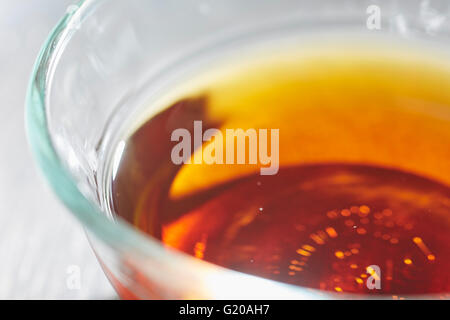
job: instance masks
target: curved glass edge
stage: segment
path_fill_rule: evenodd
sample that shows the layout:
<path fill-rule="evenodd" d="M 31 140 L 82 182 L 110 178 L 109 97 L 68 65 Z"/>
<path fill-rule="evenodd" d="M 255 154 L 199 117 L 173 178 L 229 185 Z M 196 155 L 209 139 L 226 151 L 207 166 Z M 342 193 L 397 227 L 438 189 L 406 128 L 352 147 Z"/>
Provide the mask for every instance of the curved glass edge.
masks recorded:
<path fill-rule="evenodd" d="M 141 250 L 155 250 L 159 249 L 157 244 L 151 239 L 144 237 L 130 227 L 120 222 L 113 223 L 90 201 L 80 192 L 71 175 L 63 165 L 54 148 L 47 125 L 45 94 L 46 94 L 49 68 L 53 61 L 60 42 L 63 38 L 72 17 L 77 11 L 72 11 L 64 16 L 50 34 L 40 51 L 33 68 L 32 75 L 28 85 L 25 103 L 25 124 L 27 136 L 33 155 L 53 190 L 66 206 L 70 209 L 86 228 L 102 240 L 118 246 L 131 245 L 136 249 L 143 241 L 147 243 L 147 248 Z M 91 0 L 81 0 L 78 4 L 79 8 L 85 7 Z"/>

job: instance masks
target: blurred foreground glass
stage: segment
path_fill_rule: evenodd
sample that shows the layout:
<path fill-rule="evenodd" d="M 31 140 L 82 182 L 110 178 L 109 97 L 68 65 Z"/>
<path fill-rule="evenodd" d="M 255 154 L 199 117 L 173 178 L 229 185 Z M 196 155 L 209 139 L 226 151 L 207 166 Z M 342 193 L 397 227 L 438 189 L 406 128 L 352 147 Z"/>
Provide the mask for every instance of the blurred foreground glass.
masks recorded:
<path fill-rule="evenodd" d="M 164 299 L 223 298 L 317 298 L 358 297 L 293 286 L 225 269 L 164 247 L 160 242 L 139 232 L 111 212 L 110 169 L 124 132 L 129 129 L 143 111 L 166 90 L 197 70 L 213 65 L 215 61 L 250 47 L 268 44 L 272 46 L 287 42 L 302 43 L 306 40 L 332 39 L 338 47 L 341 39 L 365 42 L 383 38 L 396 42 L 408 41 L 440 46 L 444 55 L 448 52 L 450 25 L 448 18 L 449 6 L 445 1 L 323 1 L 253 0 L 201 1 L 100 0 L 83 2 L 69 8 L 68 13 L 55 29 L 42 50 L 33 73 L 27 99 L 27 127 L 32 147 L 39 163 L 58 196 L 82 222 L 94 249 L 104 270 L 122 298 Z M 367 19 L 379 9 L 381 14 L 380 25 Z M 450 177 L 443 177 L 447 183 Z"/>

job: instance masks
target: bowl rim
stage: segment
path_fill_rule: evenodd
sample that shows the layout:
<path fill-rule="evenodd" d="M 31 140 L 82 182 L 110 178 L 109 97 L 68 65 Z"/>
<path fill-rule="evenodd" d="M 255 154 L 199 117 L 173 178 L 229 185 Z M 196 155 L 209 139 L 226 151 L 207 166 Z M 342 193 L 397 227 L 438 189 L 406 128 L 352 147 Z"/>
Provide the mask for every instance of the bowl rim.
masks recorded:
<path fill-rule="evenodd" d="M 145 235 L 128 224 L 119 220 L 114 222 L 110 219 L 94 204 L 84 196 L 73 180 L 71 173 L 67 170 L 56 150 L 47 125 L 47 103 L 46 94 L 52 79 L 52 70 L 57 62 L 59 51 L 65 42 L 69 40 L 74 31 L 74 17 L 82 12 L 90 9 L 91 5 L 105 0 L 81 0 L 73 6 L 78 9 L 67 11 L 50 33 L 40 50 L 32 71 L 27 90 L 25 104 L 25 121 L 27 137 L 34 157 L 51 188 L 68 209 L 79 219 L 83 226 L 101 240 L 118 248 L 129 246 L 142 251 L 154 251 L 164 257 L 168 252 L 155 240 Z M 174 251 L 174 255 L 182 255 Z"/>

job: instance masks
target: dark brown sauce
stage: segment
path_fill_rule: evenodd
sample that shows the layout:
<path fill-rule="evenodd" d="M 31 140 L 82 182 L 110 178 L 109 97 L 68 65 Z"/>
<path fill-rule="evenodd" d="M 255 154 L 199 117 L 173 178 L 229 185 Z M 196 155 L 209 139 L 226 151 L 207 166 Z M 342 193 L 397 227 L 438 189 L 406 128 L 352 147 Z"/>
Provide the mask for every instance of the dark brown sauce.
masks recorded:
<path fill-rule="evenodd" d="M 199 95 L 183 99 L 147 121 L 128 140 L 112 189 L 116 213 L 145 232 L 159 239 L 165 244 L 204 260 L 232 269 L 296 285 L 338 292 L 403 295 L 450 292 L 450 188 L 446 185 L 425 177 L 435 174 L 436 163 L 449 160 L 445 150 L 434 145 L 442 140 L 448 147 L 450 134 L 448 124 L 425 115 L 417 117 L 402 106 L 411 100 L 397 98 L 408 95 L 430 110 L 440 97 L 422 79 L 405 87 L 396 85 L 396 80 L 410 78 L 409 73 L 400 68 L 391 75 L 381 69 L 381 73 L 366 81 L 364 71 L 349 71 L 340 83 L 338 75 L 332 73 L 330 78 L 315 76 L 311 82 L 290 79 L 283 84 L 274 84 L 270 91 L 251 89 L 253 94 L 243 95 L 242 100 L 257 111 L 252 118 L 230 105 L 239 120 L 232 126 L 255 127 L 261 117 L 260 127 L 280 129 L 280 171 L 274 176 L 262 176 L 254 167 L 247 165 L 174 165 L 169 155 L 175 143 L 170 141 L 171 132 L 177 128 L 185 128 L 192 132 L 193 120 L 203 120 L 203 128 L 226 128 L 230 119 L 214 110 L 215 96 Z M 284 108 L 265 109 L 261 104 L 265 95 L 271 100 L 286 104 Z M 309 149 L 303 148 L 301 130 L 308 126 L 308 137 L 316 141 Z M 366 282 L 372 276 L 381 280 L 381 289 L 368 289 Z M 345 111 L 360 105 L 362 101 L 369 101 L 363 113 Z M 448 165 L 441 165 L 440 171 L 445 180 L 449 171 Z M 381 273 L 374 275 L 367 266 L 379 266 Z M 322 109 L 336 100 L 338 109 Z M 373 86 L 353 88 L 362 81 Z M 308 103 L 311 108 L 304 111 L 298 107 Z M 324 154 L 336 152 L 328 158 L 320 153 L 320 143 Z M 328 96 L 318 89 L 327 85 Z M 414 168 L 420 168 L 424 174 L 414 174 Z M 285 157 L 291 160 L 289 164 L 282 164 Z M 367 155 L 357 148 L 367 148 Z M 427 86 L 421 92 L 416 86 Z"/>

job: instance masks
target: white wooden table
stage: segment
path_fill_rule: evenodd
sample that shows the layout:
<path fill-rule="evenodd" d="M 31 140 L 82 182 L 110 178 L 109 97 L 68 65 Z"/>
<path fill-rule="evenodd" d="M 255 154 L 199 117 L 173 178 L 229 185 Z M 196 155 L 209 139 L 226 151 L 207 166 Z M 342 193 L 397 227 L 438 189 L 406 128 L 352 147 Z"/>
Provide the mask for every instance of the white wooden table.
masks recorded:
<path fill-rule="evenodd" d="M 74 0 L 0 0 L 0 180 L 0 299 L 106 299 L 117 298 L 116 294 L 101 270 L 87 241 L 81 226 L 59 202 L 46 185 L 31 156 L 25 134 L 24 125 L 24 100 L 27 85 L 34 61 L 42 44 L 50 31 Z M 67 285 L 71 270 L 80 269 L 80 289 Z"/>

